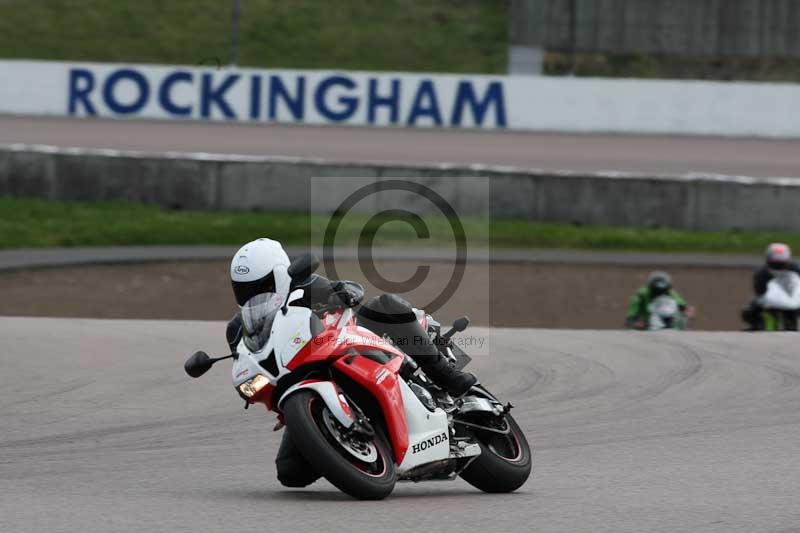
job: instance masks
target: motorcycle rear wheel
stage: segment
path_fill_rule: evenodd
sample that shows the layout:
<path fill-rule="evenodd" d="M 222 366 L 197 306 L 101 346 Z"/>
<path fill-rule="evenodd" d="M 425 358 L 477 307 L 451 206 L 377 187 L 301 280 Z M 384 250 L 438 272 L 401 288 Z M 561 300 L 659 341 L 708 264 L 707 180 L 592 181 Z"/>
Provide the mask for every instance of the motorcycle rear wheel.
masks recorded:
<path fill-rule="evenodd" d="M 466 481 L 475 487 L 485 492 L 492 493 L 505 493 L 514 491 L 523 485 L 529 477 L 533 466 L 533 455 L 529 445 L 522 431 L 511 415 L 506 414 L 504 418 L 509 427 L 509 433 L 505 435 L 488 431 L 477 430 L 473 432 L 481 448 L 481 454 L 459 475 Z"/>
<path fill-rule="evenodd" d="M 288 430 L 292 439 L 300 452 L 316 471 L 343 492 L 355 498 L 365 500 L 380 500 L 389 495 L 393 490 L 397 477 L 393 456 L 386 440 L 379 428 L 375 429 L 376 435 L 369 441 L 346 447 L 343 443 L 343 427 L 332 427 L 330 412 L 322 399 L 314 392 L 301 390 L 291 395 L 285 402 L 283 408 Z M 362 461 L 357 458 L 358 447 L 366 450 L 364 456 L 371 461 Z"/>

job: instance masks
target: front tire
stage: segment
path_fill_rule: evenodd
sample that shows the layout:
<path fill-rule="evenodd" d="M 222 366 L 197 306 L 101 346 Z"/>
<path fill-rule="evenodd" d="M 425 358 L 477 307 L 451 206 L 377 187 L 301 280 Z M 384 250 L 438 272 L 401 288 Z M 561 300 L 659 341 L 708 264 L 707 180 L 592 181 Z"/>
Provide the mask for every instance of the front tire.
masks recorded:
<path fill-rule="evenodd" d="M 389 446 L 380 429 L 375 429 L 376 433 L 370 442 L 358 442 L 348 448 L 343 442 L 344 427 L 335 422 L 323 400 L 314 391 L 300 390 L 285 400 L 283 410 L 289 434 L 300 452 L 315 470 L 343 492 L 355 498 L 365 500 L 380 500 L 392 493 L 397 477 L 393 457 Z M 363 451 L 363 461 L 358 456 L 359 449 Z"/>
<path fill-rule="evenodd" d="M 466 481 L 475 487 L 487 493 L 506 493 L 514 491 L 523 485 L 529 477 L 533 466 L 532 452 L 522 431 L 511 415 L 506 414 L 504 418 L 508 425 L 509 431 L 507 435 L 487 431 L 477 430 L 473 433 L 481 448 L 481 454 L 459 475 Z"/>

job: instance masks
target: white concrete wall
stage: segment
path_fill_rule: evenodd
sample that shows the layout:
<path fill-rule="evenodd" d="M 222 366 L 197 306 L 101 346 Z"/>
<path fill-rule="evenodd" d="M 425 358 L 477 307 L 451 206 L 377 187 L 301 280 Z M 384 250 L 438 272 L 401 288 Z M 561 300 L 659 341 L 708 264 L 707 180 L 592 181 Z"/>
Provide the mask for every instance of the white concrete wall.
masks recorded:
<path fill-rule="evenodd" d="M 780 137 L 800 137 L 800 123 L 794 115 L 800 110 L 800 85 L 720 82 L 456 75 L 398 73 L 224 69 L 171 66 L 12 61 L 0 61 L 0 113 L 86 117 L 145 118 L 172 120 L 217 120 L 369 126 L 474 128 L 576 132 L 605 132 Z"/>

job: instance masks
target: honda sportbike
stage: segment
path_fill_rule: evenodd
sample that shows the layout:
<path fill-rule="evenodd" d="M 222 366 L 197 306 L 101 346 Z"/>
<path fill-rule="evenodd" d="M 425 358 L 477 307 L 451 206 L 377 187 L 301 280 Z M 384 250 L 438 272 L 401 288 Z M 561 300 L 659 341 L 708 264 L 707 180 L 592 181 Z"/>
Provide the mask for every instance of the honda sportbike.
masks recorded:
<path fill-rule="evenodd" d="M 219 360 L 233 358 L 232 383 L 248 406 L 259 402 L 278 415 L 278 426 L 285 425 L 295 446 L 315 471 L 345 493 L 360 499 L 383 499 L 391 493 L 397 481 L 452 480 L 459 476 L 482 491 L 495 493 L 512 492 L 523 485 L 532 471 L 532 452 L 521 429 L 510 414 L 511 404 L 502 402 L 478 383 L 465 395 L 455 399 L 433 383 L 409 356 L 387 339 L 359 326 L 352 308 L 332 308 L 319 316 L 307 308 L 289 305 L 303 296 L 300 288 L 291 291 L 271 324 L 268 341 L 257 351 L 252 351 L 243 339 L 232 354 L 214 359 L 199 351 L 185 362 L 186 372 L 197 378 Z M 421 324 L 445 356 L 460 370 L 471 358 L 454 344 L 452 336 L 468 326 L 467 317 L 457 320 L 449 331 L 442 333 L 440 325 L 428 315 L 415 311 Z M 294 261 L 289 268 L 293 287 L 316 270 L 320 262 L 311 254 Z"/>

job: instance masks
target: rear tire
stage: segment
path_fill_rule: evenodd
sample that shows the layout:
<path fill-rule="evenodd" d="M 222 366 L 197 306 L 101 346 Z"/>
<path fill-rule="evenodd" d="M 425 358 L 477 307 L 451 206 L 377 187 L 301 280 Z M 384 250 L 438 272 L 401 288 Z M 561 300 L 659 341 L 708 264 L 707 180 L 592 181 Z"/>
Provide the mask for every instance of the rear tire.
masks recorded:
<path fill-rule="evenodd" d="M 492 493 L 505 493 L 514 491 L 523 485 L 529 477 L 533 466 L 532 452 L 522 431 L 510 415 L 504 415 L 510 430 L 509 435 L 501 435 L 493 432 L 476 430 L 475 435 L 481 449 L 481 454 L 459 475 L 466 481 L 475 487 L 485 492 Z"/>
<path fill-rule="evenodd" d="M 378 427 L 371 443 L 377 452 L 377 458 L 369 464 L 359 460 L 340 443 L 331 431 L 325 421 L 327 407 L 322 399 L 313 391 L 299 390 L 284 401 L 283 409 L 288 431 L 297 448 L 314 469 L 343 492 L 357 499 L 370 500 L 381 500 L 391 493 L 396 482 L 396 471 L 393 456 L 385 438 Z"/>

